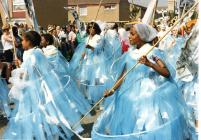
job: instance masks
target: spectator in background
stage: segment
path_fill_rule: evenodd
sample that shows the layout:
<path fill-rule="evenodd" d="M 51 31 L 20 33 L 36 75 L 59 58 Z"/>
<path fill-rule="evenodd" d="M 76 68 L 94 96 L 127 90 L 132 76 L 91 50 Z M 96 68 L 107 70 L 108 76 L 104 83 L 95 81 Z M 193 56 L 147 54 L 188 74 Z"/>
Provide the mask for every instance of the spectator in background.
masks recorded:
<path fill-rule="evenodd" d="M 66 27 L 64 27 L 66 26 L 62 27 L 58 35 L 58 37 L 60 40 L 60 42 L 62 38 L 65 37 L 65 40 L 67 36 L 66 33 Z"/>
<path fill-rule="evenodd" d="M 25 32 L 24 25 L 22 24 L 21 23 L 18 29 L 19 29 L 19 36 L 22 37 L 22 36 Z"/>
<path fill-rule="evenodd" d="M 117 23 L 115 23 L 112 28 L 112 30 L 116 30 L 117 34 L 118 32 L 118 28 L 119 28 Z"/>
<path fill-rule="evenodd" d="M 39 28 L 40 34 L 41 36 L 41 34 L 45 34 L 46 33 L 43 27 L 40 26 Z"/>
<path fill-rule="evenodd" d="M 8 63 L 8 73 L 10 73 L 6 75 L 9 77 L 12 69 L 13 55 L 13 46 L 14 48 L 13 43 L 13 39 L 10 32 L 9 33 L 10 26 L 8 25 L 4 25 L 2 28 L 3 32 L 3 36 L 2 34 L 1 39 L 3 47 L 3 55 L 6 63 Z"/>
<path fill-rule="evenodd" d="M 13 31 L 14 40 L 15 44 L 16 52 L 17 59 L 22 62 L 23 62 L 23 53 L 24 51 L 22 47 L 22 40 L 20 36 L 18 34 L 18 29 L 15 25 L 12 29 Z"/>
<path fill-rule="evenodd" d="M 29 29 L 29 28 L 27 24 L 25 24 L 24 28 L 25 32 L 30 30 Z"/>
<path fill-rule="evenodd" d="M 54 40 L 54 46 L 57 48 L 61 47 L 60 46 L 60 40 L 59 42 L 58 36 L 56 30 L 53 26 L 49 26 L 48 29 L 48 31 L 47 32 L 53 36 Z"/>
<path fill-rule="evenodd" d="M 62 27 L 58 26 L 56 28 L 56 33 L 58 36 L 58 38 L 61 32 L 61 28 Z"/>
<path fill-rule="evenodd" d="M 69 44 L 73 50 L 75 49 L 77 45 L 76 40 L 76 33 L 75 26 L 74 25 L 70 25 L 70 31 L 68 35 L 68 40 Z"/>
<path fill-rule="evenodd" d="M 61 37 L 61 43 L 59 49 L 63 56 L 64 56 L 69 62 L 72 56 L 72 52 L 69 46 L 68 47 L 68 43 L 66 41 L 66 36 L 67 38 L 66 34 L 63 34 Z"/>
<path fill-rule="evenodd" d="M 68 43 L 68 36 L 71 30 L 70 27 L 69 23 L 67 26 L 66 24 L 66 29 L 67 41 Z"/>
<path fill-rule="evenodd" d="M 6 62 L 11 63 L 13 62 L 13 40 L 11 35 L 9 31 L 10 27 L 8 25 L 4 25 L 2 28 L 3 32 L 3 34 L 1 38 L 2 43 L 3 47 L 4 54 L 5 60 Z"/>
<path fill-rule="evenodd" d="M 69 34 L 71 30 L 70 25 L 67 25 L 66 28 L 66 33 Z"/>

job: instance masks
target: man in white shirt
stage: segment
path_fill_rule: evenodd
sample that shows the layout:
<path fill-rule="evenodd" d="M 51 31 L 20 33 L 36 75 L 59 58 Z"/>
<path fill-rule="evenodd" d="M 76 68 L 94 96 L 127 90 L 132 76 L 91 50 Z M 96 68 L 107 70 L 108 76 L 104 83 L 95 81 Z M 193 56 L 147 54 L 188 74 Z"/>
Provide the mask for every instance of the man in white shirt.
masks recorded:
<path fill-rule="evenodd" d="M 49 28 L 48 26 L 48 31 L 47 32 L 53 36 L 54 40 L 54 45 L 57 49 L 58 48 L 60 47 L 60 43 L 57 33 L 56 29 L 50 26 Z"/>
<path fill-rule="evenodd" d="M 5 25 L 2 27 L 3 33 L 3 34 L 1 38 L 2 43 L 3 47 L 4 57 L 6 62 L 11 63 L 13 62 L 13 47 L 14 49 L 13 43 L 13 39 L 10 32 L 9 31 L 10 28 L 9 25 Z"/>
<path fill-rule="evenodd" d="M 13 56 L 13 47 L 14 49 L 13 43 L 13 39 L 10 32 L 9 31 L 10 27 L 9 25 L 5 25 L 2 27 L 3 35 L 2 34 L 1 39 L 3 47 L 3 54 L 4 60 L 8 65 L 6 75 L 7 80 L 10 77 L 12 68 Z"/>

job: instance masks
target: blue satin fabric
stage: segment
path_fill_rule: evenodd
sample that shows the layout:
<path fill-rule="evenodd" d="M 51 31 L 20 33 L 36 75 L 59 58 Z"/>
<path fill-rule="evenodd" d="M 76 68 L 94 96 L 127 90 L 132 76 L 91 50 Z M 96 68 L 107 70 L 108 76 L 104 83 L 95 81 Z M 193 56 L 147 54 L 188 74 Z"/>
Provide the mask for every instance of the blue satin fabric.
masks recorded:
<path fill-rule="evenodd" d="M 10 110 L 8 106 L 9 102 L 8 93 L 9 93 L 9 89 L 5 80 L 0 78 L 0 108 L 3 113 L 8 117 L 10 116 Z"/>
<path fill-rule="evenodd" d="M 67 75 L 58 75 L 58 72 L 55 71 L 53 66 L 51 65 L 43 54 L 41 50 L 37 49 L 32 49 L 25 52 L 24 57 L 24 61 L 21 68 L 17 69 L 12 72 L 12 76 L 10 80 L 13 85 L 8 96 L 12 99 L 16 100 L 16 106 L 12 112 L 12 116 L 9 121 L 8 125 L 5 130 L 3 135 L 3 139 L 37 139 L 35 140 L 55 139 L 58 137 L 65 139 L 70 139 L 72 135 L 83 130 L 79 124 L 75 131 L 71 130 L 71 126 L 78 122 L 84 110 L 80 110 L 77 106 L 77 101 L 72 99 L 74 97 L 73 94 L 75 94 L 73 85 L 70 81 L 71 78 Z"/>
<path fill-rule="evenodd" d="M 182 48 L 184 48 L 186 41 L 187 40 L 183 37 L 175 37 L 177 38 L 173 37 L 175 36 L 169 35 L 165 41 L 166 41 L 166 45 L 164 50 L 166 57 L 171 65 L 172 65 L 175 70 L 176 70 L 176 63 L 178 59 L 181 54 Z M 171 47 L 167 47 L 169 46 L 167 45 L 171 46 L 170 45 L 174 40 L 175 40 L 174 46 L 173 44 Z"/>
<path fill-rule="evenodd" d="M 92 139 L 97 140 L 120 140 L 124 139 L 129 140 L 146 140 L 150 139 L 159 140 L 163 139 L 166 140 L 182 140 L 188 137 L 188 125 L 185 119 L 187 110 L 186 110 L 186 105 L 182 97 L 178 88 L 173 79 L 175 75 L 174 69 L 171 66 L 167 61 L 163 52 L 155 48 L 148 56 L 149 60 L 153 62 L 151 57 L 156 56 L 165 62 L 171 74 L 169 78 L 165 78 L 157 73 L 152 69 L 144 65 L 140 65 L 127 75 L 124 81 L 117 91 L 115 92 L 114 99 L 109 106 L 104 112 L 98 119 L 93 128 L 92 133 Z M 128 70 L 137 63 L 137 59 L 140 57 L 135 56 L 134 50 L 131 50 L 127 53 L 126 53 L 114 63 L 112 67 L 112 71 L 113 79 L 117 80 L 123 71 L 124 70 Z"/>
<path fill-rule="evenodd" d="M 90 104 L 89 104 L 87 99 L 85 99 L 85 98 L 78 87 L 77 83 L 76 82 L 71 75 L 71 72 L 69 70 L 69 64 L 66 60 L 64 56 L 58 51 L 57 52 L 57 53 L 53 55 L 48 56 L 47 58 L 51 65 L 52 64 L 54 68 L 54 69 L 58 74 L 61 78 L 64 75 L 69 75 L 71 76 L 70 79 L 68 89 L 68 95 L 71 101 L 74 102 L 78 110 L 84 115 L 90 108 Z M 64 82 L 65 84 L 65 81 L 61 81 Z"/>

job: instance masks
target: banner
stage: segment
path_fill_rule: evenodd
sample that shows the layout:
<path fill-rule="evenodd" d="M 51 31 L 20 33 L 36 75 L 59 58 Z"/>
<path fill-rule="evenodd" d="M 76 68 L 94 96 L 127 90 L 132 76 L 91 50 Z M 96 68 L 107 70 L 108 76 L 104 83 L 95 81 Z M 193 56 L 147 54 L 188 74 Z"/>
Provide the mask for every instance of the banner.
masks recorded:
<path fill-rule="evenodd" d="M 158 0 L 151 0 L 145 13 L 144 17 L 142 18 L 142 22 L 146 24 L 152 24 L 154 19 L 154 17 L 158 3 Z"/>
<path fill-rule="evenodd" d="M 4 20 L 2 21 L 8 22 L 8 21 L 10 18 L 9 10 L 8 1 L 6 0 L 0 0 L 0 8 L 2 13 L 3 11 L 2 18 L 2 19 L 6 19 Z M 3 18 L 3 16 L 4 16 L 4 17 Z"/>
<path fill-rule="evenodd" d="M 34 8 L 33 1 L 31 0 L 24 0 L 28 15 L 30 19 L 35 31 L 39 32 L 38 22 L 37 21 Z"/>

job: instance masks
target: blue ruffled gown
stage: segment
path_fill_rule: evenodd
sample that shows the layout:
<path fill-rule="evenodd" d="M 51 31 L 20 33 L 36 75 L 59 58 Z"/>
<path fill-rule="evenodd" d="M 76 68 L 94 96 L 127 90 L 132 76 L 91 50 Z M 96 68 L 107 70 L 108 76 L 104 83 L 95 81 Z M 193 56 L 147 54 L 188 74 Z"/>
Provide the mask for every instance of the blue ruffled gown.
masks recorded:
<path fill-rule="evenodd" d="M 74 52 L 73 56 L 70 61 L 69 64 L 69 71 L 71 72 L 72 76 L 76 77 L 75 76 L 76 73 L 74 72 L 79 68 L 81 57 L 82 59 L 82 54 L 85 50 L 86 42 L 86 38 L 82 38 L 82 39 L 76 48 Z"/>
<path fill-rule="evenodd" d="M 110 75 L 108 75 L 108 63 L 110 63 L 111 62 L 109 58 L 107 58 L 105 54 L 106 54 L 103 48 L 103 40 L 101 36 L 97 35 L 96 35 L 88 41 L 89 37 L 85 40 L 89 43 L 88 44 L 95 48 L 94 51 L 90 50 L 91 49 L 84 48 L 84 51 L 86 55 L 85 56 L 83 59 L 80 57 L 79 61 L 76 62 L 80 64 L 79 65 L 74 71 L 74 75 L 80 86 L 80 88 L 83 93 L 88 99 L 91 103 L 94 103 L 98 101 L 103 95 L 104 90 L 109 87 L 110 81 Z M 83 53 L 79 54 L 82 55 L 82 54 Z"/>
<path fill-rule="evenodd" d="M 175 37 L 172 35 L 168 35 L 166 39 L 163 41 L 166 42 L 162 45 L 164 45 L 162 50 L 165 52 L 166 58 L 168 58 L 169 62 L 176 71 L 176 63 L 178 59 L 181 54 L 182 49 L 185 45 L 186 39 L 183 37 Z"/>
<path fill-rule="evenodd" d="M 198 120 L 198 112 L 199 92 L 199 81 L 198 77 L 199 63 L 199 37 L 199 29 L 198 25 L 199 24 L 195 25 L 191 33 L 188 37 L 184 48 L 183 48 L 180 56 L 177 62 L 177 77 L 176 75 L 178 85 L 181 89 L 183 96 L 189 108 L 192 112 L 191 116 L 188 117 L 190 123 L 192 127 L 191 139 L 193 140 L 197 140 L 198 138 L 198 132 L 196 135 L 195 126 L 195 120 Z"/>
<path fill-rule="evenodd" d="M 71 96 L 67 94 L 72 94 L 72 92 L 69 92 L 69 83 L 70 79 L 69 76 L 64 75 L 63 77 L 59 77 L 44 55 L 40 49 L 33 48 L 25 52 L 23 58 L 24 62 L 22 63 L 21 68 L 17 69 L 12 72 L 12 76 L 10 80 L 13 85 L 8 96 L 12 99 L 17 100 L 17 104 L 13 112 L 15 112 L 12 118 L 10 118 L 8 125 L 3 134 L 3 139 L 7 139 L 11 140 L 16 139 L 24 139 L 29 140 L 33 139 L 38 140 L 53 140 L 58 138 L 69 139 L 71 138 L 71 136 L 82 130 L 81 126 L 78 127 L 75 133 L 70 127 L 79 121 L 81 114 L 80 110 L 76 107 L 75 103 L 71 101 L 70 97 Z"/>
<path fill-rule="evenodd" d="M 105 45 L 104 43 L 104 49 L 106 52 L 106 54 L 108 58 L 111 57 L 112 57 L 112 62 L 118 58 L 122 55 L 121 44 L 121 42 L 118 32 L 117 32 L 114 30 L 107 30 L 105 34 L 104 35 L 104 39 L 105 43 L 104 41 Z"/>
<path fill-rule="evenodd" d="M 92 134 L 92 139 L 97 140 L 124 140 L 122 139 L 131 140 L 184 140 L 188 135 L 187 124 L 185 120 L 185 104 L 176 85 L 173 81 L 172 78 L 174 75 L 173 69 L 166 63 L 171 74 L 170 78 L 165 78 L 150 68 L 144 65 L 140 65 L 127 75 L 123 83 L 115 93 L 115 99 L 98 119 L 93 127 Z M 139 50 L 131 50 L 120 58 L 120 59 L 113 64 L 113 77 L 116 81 L 124 69 L 128 70 L 136 64 L 138 59 L 148 51 L 151 47 L 148 43 Z M 164 55 L 159 49 L 155 48 L 148 56 L 149 59 L 154 55 L 166 62 Z"/>
<path fill-rule="evenodd" d="M 59 52 L 57 48 L 51 45 L 43 49 L 43 51 L 49 62 L 53 65 L 54 69 L 58 74 L 60 76 L 65 75 L 69 75 L 70 77 L 70 79 L 68 87 L 68 95 L 71 101 L 74 102 L 74 103 L 80 112 L 84 115 L 90 108 L 90 104 L 89 104 L 87 99 L 85 99 L 85 98 L 78 87 L 78 86 L 75 80 L 72 78 L 71 73 L 69 70 L 69 64 L 66 60 L 64 56 Z"/>

